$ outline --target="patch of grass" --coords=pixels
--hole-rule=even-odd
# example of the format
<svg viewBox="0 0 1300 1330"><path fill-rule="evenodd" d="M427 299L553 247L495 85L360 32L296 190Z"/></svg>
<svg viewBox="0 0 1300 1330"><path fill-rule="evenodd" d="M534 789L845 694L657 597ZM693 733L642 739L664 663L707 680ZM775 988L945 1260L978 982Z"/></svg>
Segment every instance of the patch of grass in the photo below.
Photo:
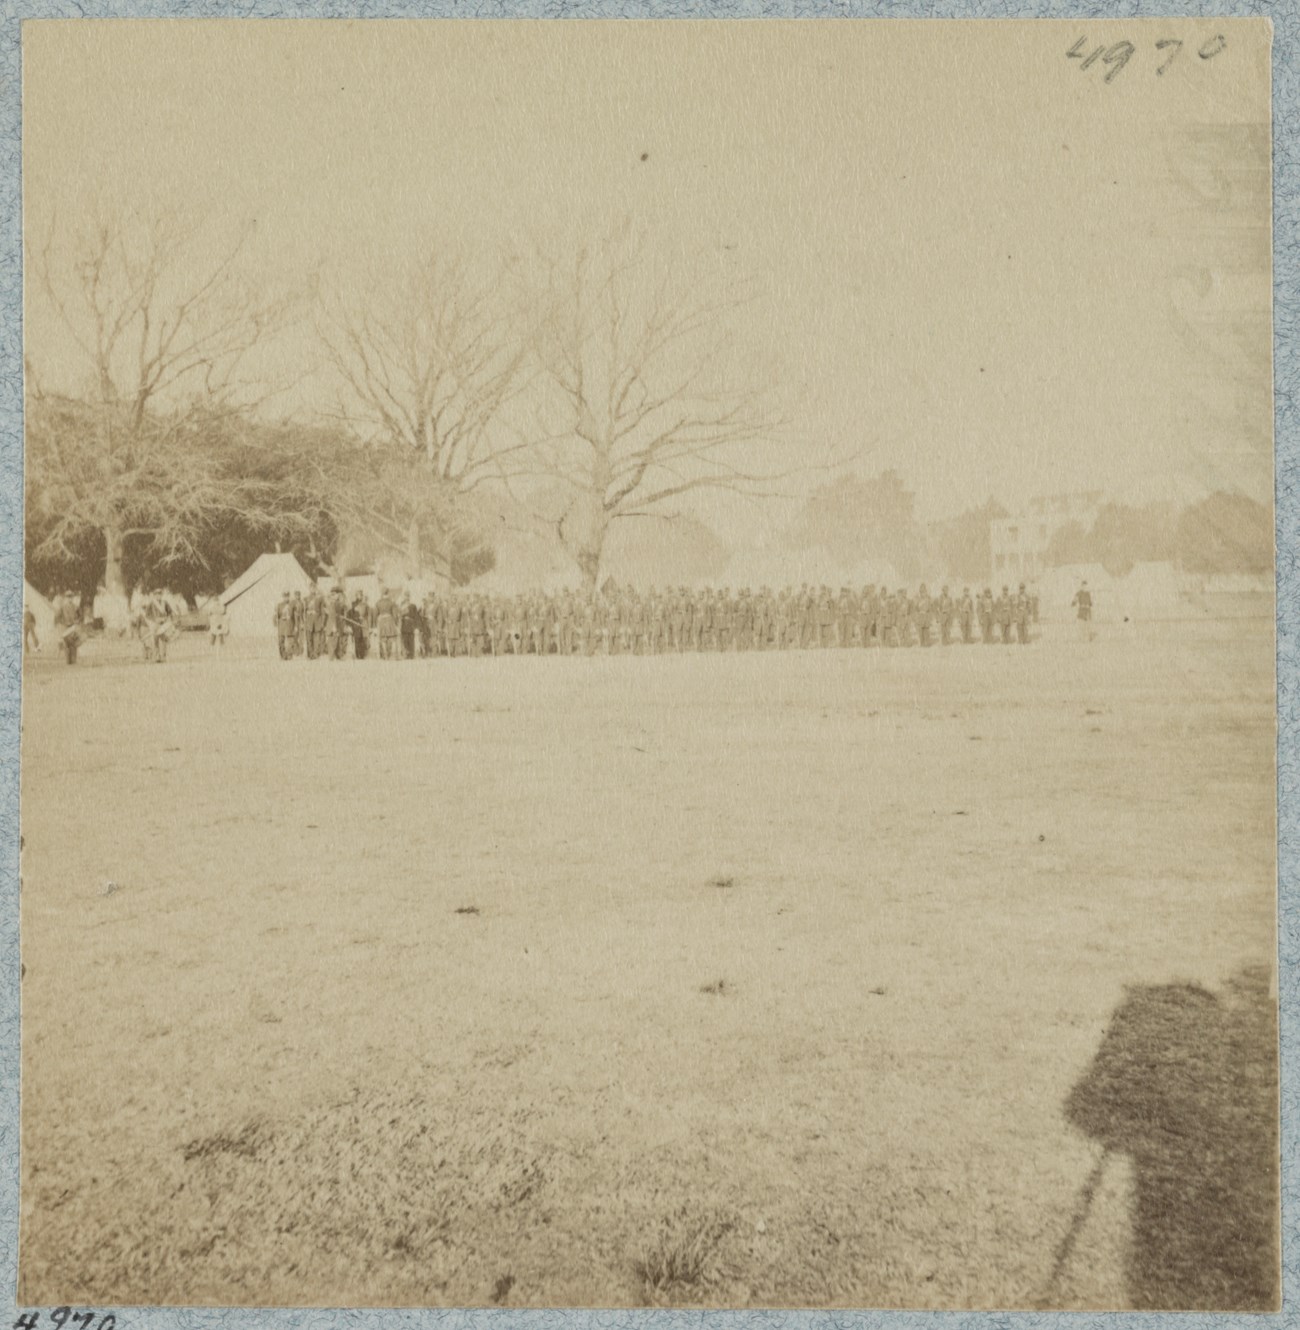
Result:
<svg viewBox="0 0 1300 1330"><path fill-rule="evenodd" d="M726 979L720 978L716 980L701 986L699 991L703 994L709 995L722 996L734 991L727 983Z"/></svg>
<svg viewBox="0 0 1300 1330"><path fill-rule="evenodd" d="M716 888L725 889L732 888L735 884L735 876L719 874L709 880L709 885Z"/></svg>
<svg viewBox="0 0 1300 1330"><path fill-rule="evenodd" d="M454 912L458 915L479 915L481 912L478 906L470 905L456 908Z"/></svg>
<svg viewBox="0 0 1300 1330"><path fill-rule="evenodd" d="M499 1305L503 1303L515 1284L514 1275L507 1273L496 1278L490 1300L495 1304Z"/></svg>
<svg viewBox="0 0 1300 1330"><path fill-rule="evenodd" d="M1217 980L1230 961L1274 955L1275 883L1267 853L1275 819L1272 617L1237 625L1174 626L1081 650L1048 642L1008 663L963 650L947 658L876 657L868 690L837 667L840 710L871 693L881 731L807 748L829 682L826 659L793 652L754 658L733 681L689 657L633 698L621 660L543 668L508 672L467 661L446 690L418 664L392 675L392 705L454 735L469 705L517 699L514 726L439 745L407 724L384 728L381 762L411 777L358 797L356 755L374 741L377 677L367 668L309 671L238 657L154 677L159 705L136 707L140 670L36 664L25 722L23 959L33 957L24 1060L22 1300L27 1306L202 1303L460 1306L489 1303L497 1277L521 1269L502 1307L644 1305L648 1292L632 1269L681 1200L738 1214L698 1282L653 1295L671 1306L1033 1307L1101 1140L1076 1138L1058 1109L1095 1051L1126 981L1156 985L1175 973L1219 993L1224 1010L1201 1023L1203 1048L1248 1032ZM1140 1232L1145 1306L1183 1281L1156 1244L1194 1226L1204 1266L1237 1267L1257 1236L1276 1242L1271 1177L1252 1225L1233 1238L1232 1216L1251 1211L1250 1125L1220 1124L1226 1168L1192 1135L1194 1171L1235 1190L1219 1219L1203 1188L1179 1197L1176 1141L1144 1126L1124 1084L1157 1071L1108 1071L1111 1130L1141 1155L1113 1159L1059 1292L1071 1308L1127 1307L1130 1238ZM137 755L167 742L183 710L221 710L228 735L258 734L254 750L226 740L187 753L187 835L170 834L176 768L142 776ZM439 882L429 890L429 856L380 833L367 854L305 860L295 834L303 826L424 826L437 788ZM511 895L511 914L478 933L447 936L444 910L468 889ZM564 780L541 779L518 806L519 768L496 749L542 754L563 735ZM700 1007L701 968L738 955L761 976ZM967 694L997 774L997 800L979 795L991 772L941 707ZM1095 693L1130 740L1121 749L1085 742L1075 721ZM632 765L617 738L642 718L672 761ZM828 789L869 791L873 824L842 820ZM124 842L133 848L125 897L94 905L100 877L117 872ZM70 1083L113 1085L127 1063L144 1091L131 1095L67 1094ZM291 751L309 776L286 802L274 754ZM66 832L68 806L110 806L121 815ZM374 932L394 944L386 965L349 940ZM928 812L977 803L944 838ZM658 798L671 815L670 847L658 820L626 821ZM575 952L575 925L596 917L601 944ZM332 723L300 726L304 687ZM1169 678L1180 721L1152 694L1152 678ZM96 716L93 751L78 764L87 715ZM113 984L58 982L113 969ZM255 1116L264 1135L229 1148ZM1139 1037L1134 1052L1184 1047ZM524 1197L532 1161L546 1182ZM1163 1120L1186 1119L1172 1094ZM991 1080L1016 1091L992 1103Z"/></svg>
<svg viewBox="0 0 1300 1330"><path fill-rule="evenodd" d="M187 1143L181 1150L186 1163L218 1155L231 1155L244 1158L256 1158L265 1141L265 1135L258 1123L250 1123L235 1133L219 1132L207 1137L197 1138Z"/></svg>
<svg viewBox="0 0 1300 1330"><path fill-rule="evenodd" d="M735 1225L731 1219L715 1212L701 1213L685 1205L659 1223L633 1266L648 1301L658 1302L679 1298L690 1300L690 1295L705 1288L716 1273L718 1249L722 1241Z"/></svg>

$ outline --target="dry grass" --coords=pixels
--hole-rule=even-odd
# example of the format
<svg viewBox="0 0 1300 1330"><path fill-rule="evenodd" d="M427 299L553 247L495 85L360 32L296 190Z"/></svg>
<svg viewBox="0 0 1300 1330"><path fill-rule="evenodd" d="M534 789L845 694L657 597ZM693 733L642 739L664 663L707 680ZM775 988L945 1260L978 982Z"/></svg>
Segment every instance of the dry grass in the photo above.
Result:
<svg viewBox="0 0 1300 1330"><path fill-rule="evenodd" d="M720 1244L735 1225L729 1217L685 1203L670 1216L659 1221L634 1265L635 1273L642 1283L646 1301L652 1303L676 1301L698 1302L719 1276L718 1256Z"/></svg>
<svg viewBox="0 0 1300 1330"><path fill-rule="evenodd" d="M1209 993L1273 955L1272 641L1266 624L1134 631L1081 650L1050 637L1030 650L339 664L210 657L186 641L165 668L95 659L73 669L39 661L25 673L21 1300L28 1304L212 1303L635 1305L648 1298L713 1305L1035 1306L1054 1279L1055 1258L1101 1146L1064 1111L1133 988L1194 984ZM1051 1296L1069 1306L1141 1305L1178 1295L1182 1257L1142 1235L1139 1202L1150 1179L1119 1149ZM1191 1050L1227 1024L1183 1025ZM733 1224L712 1246L700 1236L712 1213ZM712 876L733 876L743 889L702 889ZM725 1000L698 991L725 975Z"/></svg>

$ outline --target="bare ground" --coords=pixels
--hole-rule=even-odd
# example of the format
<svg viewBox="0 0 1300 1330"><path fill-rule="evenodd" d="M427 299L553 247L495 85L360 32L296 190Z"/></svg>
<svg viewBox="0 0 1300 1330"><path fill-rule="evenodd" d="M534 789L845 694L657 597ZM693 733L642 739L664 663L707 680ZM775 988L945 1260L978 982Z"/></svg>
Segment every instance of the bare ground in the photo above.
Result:
<svg viewBox="0 0 1300 1330"><path fill-rule="evenodd" d="M1066 1111L1132 990L1176 985L1229 995L1243 973L1272 978L1274 947L1272 638L1268 621L1118 627L1086 649L1052 633L1031 648L612 659L329 663L211 655L187 639L166 666L143 666L96 642L76 669L37 659L25 673L23 804L23 1177L19 1296L23 1303L596 1304L668 1303L978 1307L1170 1305L1183 1287L1143 1248L1141 1156ZM1266 1093L1262 1117L1232 1126L1259 1139L1274 1128ZM1104 1144L1117 1160L1080 1205Z"/></svg>

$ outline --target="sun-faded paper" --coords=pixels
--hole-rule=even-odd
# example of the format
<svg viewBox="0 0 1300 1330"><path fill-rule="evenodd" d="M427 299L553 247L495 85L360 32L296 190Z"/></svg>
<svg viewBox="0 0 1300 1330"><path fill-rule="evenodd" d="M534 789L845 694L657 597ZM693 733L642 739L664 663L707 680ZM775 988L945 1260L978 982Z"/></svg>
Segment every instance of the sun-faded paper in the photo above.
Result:
<svg viewBox="0 0 1300 1330"><path fill-rule="evenodd" d="M85 1330L130 1306L1270 1311L1281 1305L1270 23L1255 17L997 22L28 21L22 47L26 531L22 754L20 1308L96 1309ZM79 655L61 646L69 603L81 613Z"/></svg>

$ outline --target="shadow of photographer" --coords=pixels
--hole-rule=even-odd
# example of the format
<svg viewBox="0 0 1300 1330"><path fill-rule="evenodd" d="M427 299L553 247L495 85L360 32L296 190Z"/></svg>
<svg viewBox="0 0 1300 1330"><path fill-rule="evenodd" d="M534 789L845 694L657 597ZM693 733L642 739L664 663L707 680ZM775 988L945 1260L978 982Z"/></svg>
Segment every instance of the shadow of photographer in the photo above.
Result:
<svg viewBox="0 0 1300 1330"><path fill-rule="evenodd" d="M1134 1189L1131 1241L1125 1276L1130 1303L1135 1309L1266 1310L1279 1306L1279 1227L1277 1018L1268 969L1256 966L1239 972L1219 995L1193 984L1128 987L1126 998L1115 1011L1095 1057L1063 1105L1067 1119L1107 1151L1085 1188L1080 1212L1057 1258L1063 1267L1110 1151L1127 1154L1132 1162Z"/></svg>

